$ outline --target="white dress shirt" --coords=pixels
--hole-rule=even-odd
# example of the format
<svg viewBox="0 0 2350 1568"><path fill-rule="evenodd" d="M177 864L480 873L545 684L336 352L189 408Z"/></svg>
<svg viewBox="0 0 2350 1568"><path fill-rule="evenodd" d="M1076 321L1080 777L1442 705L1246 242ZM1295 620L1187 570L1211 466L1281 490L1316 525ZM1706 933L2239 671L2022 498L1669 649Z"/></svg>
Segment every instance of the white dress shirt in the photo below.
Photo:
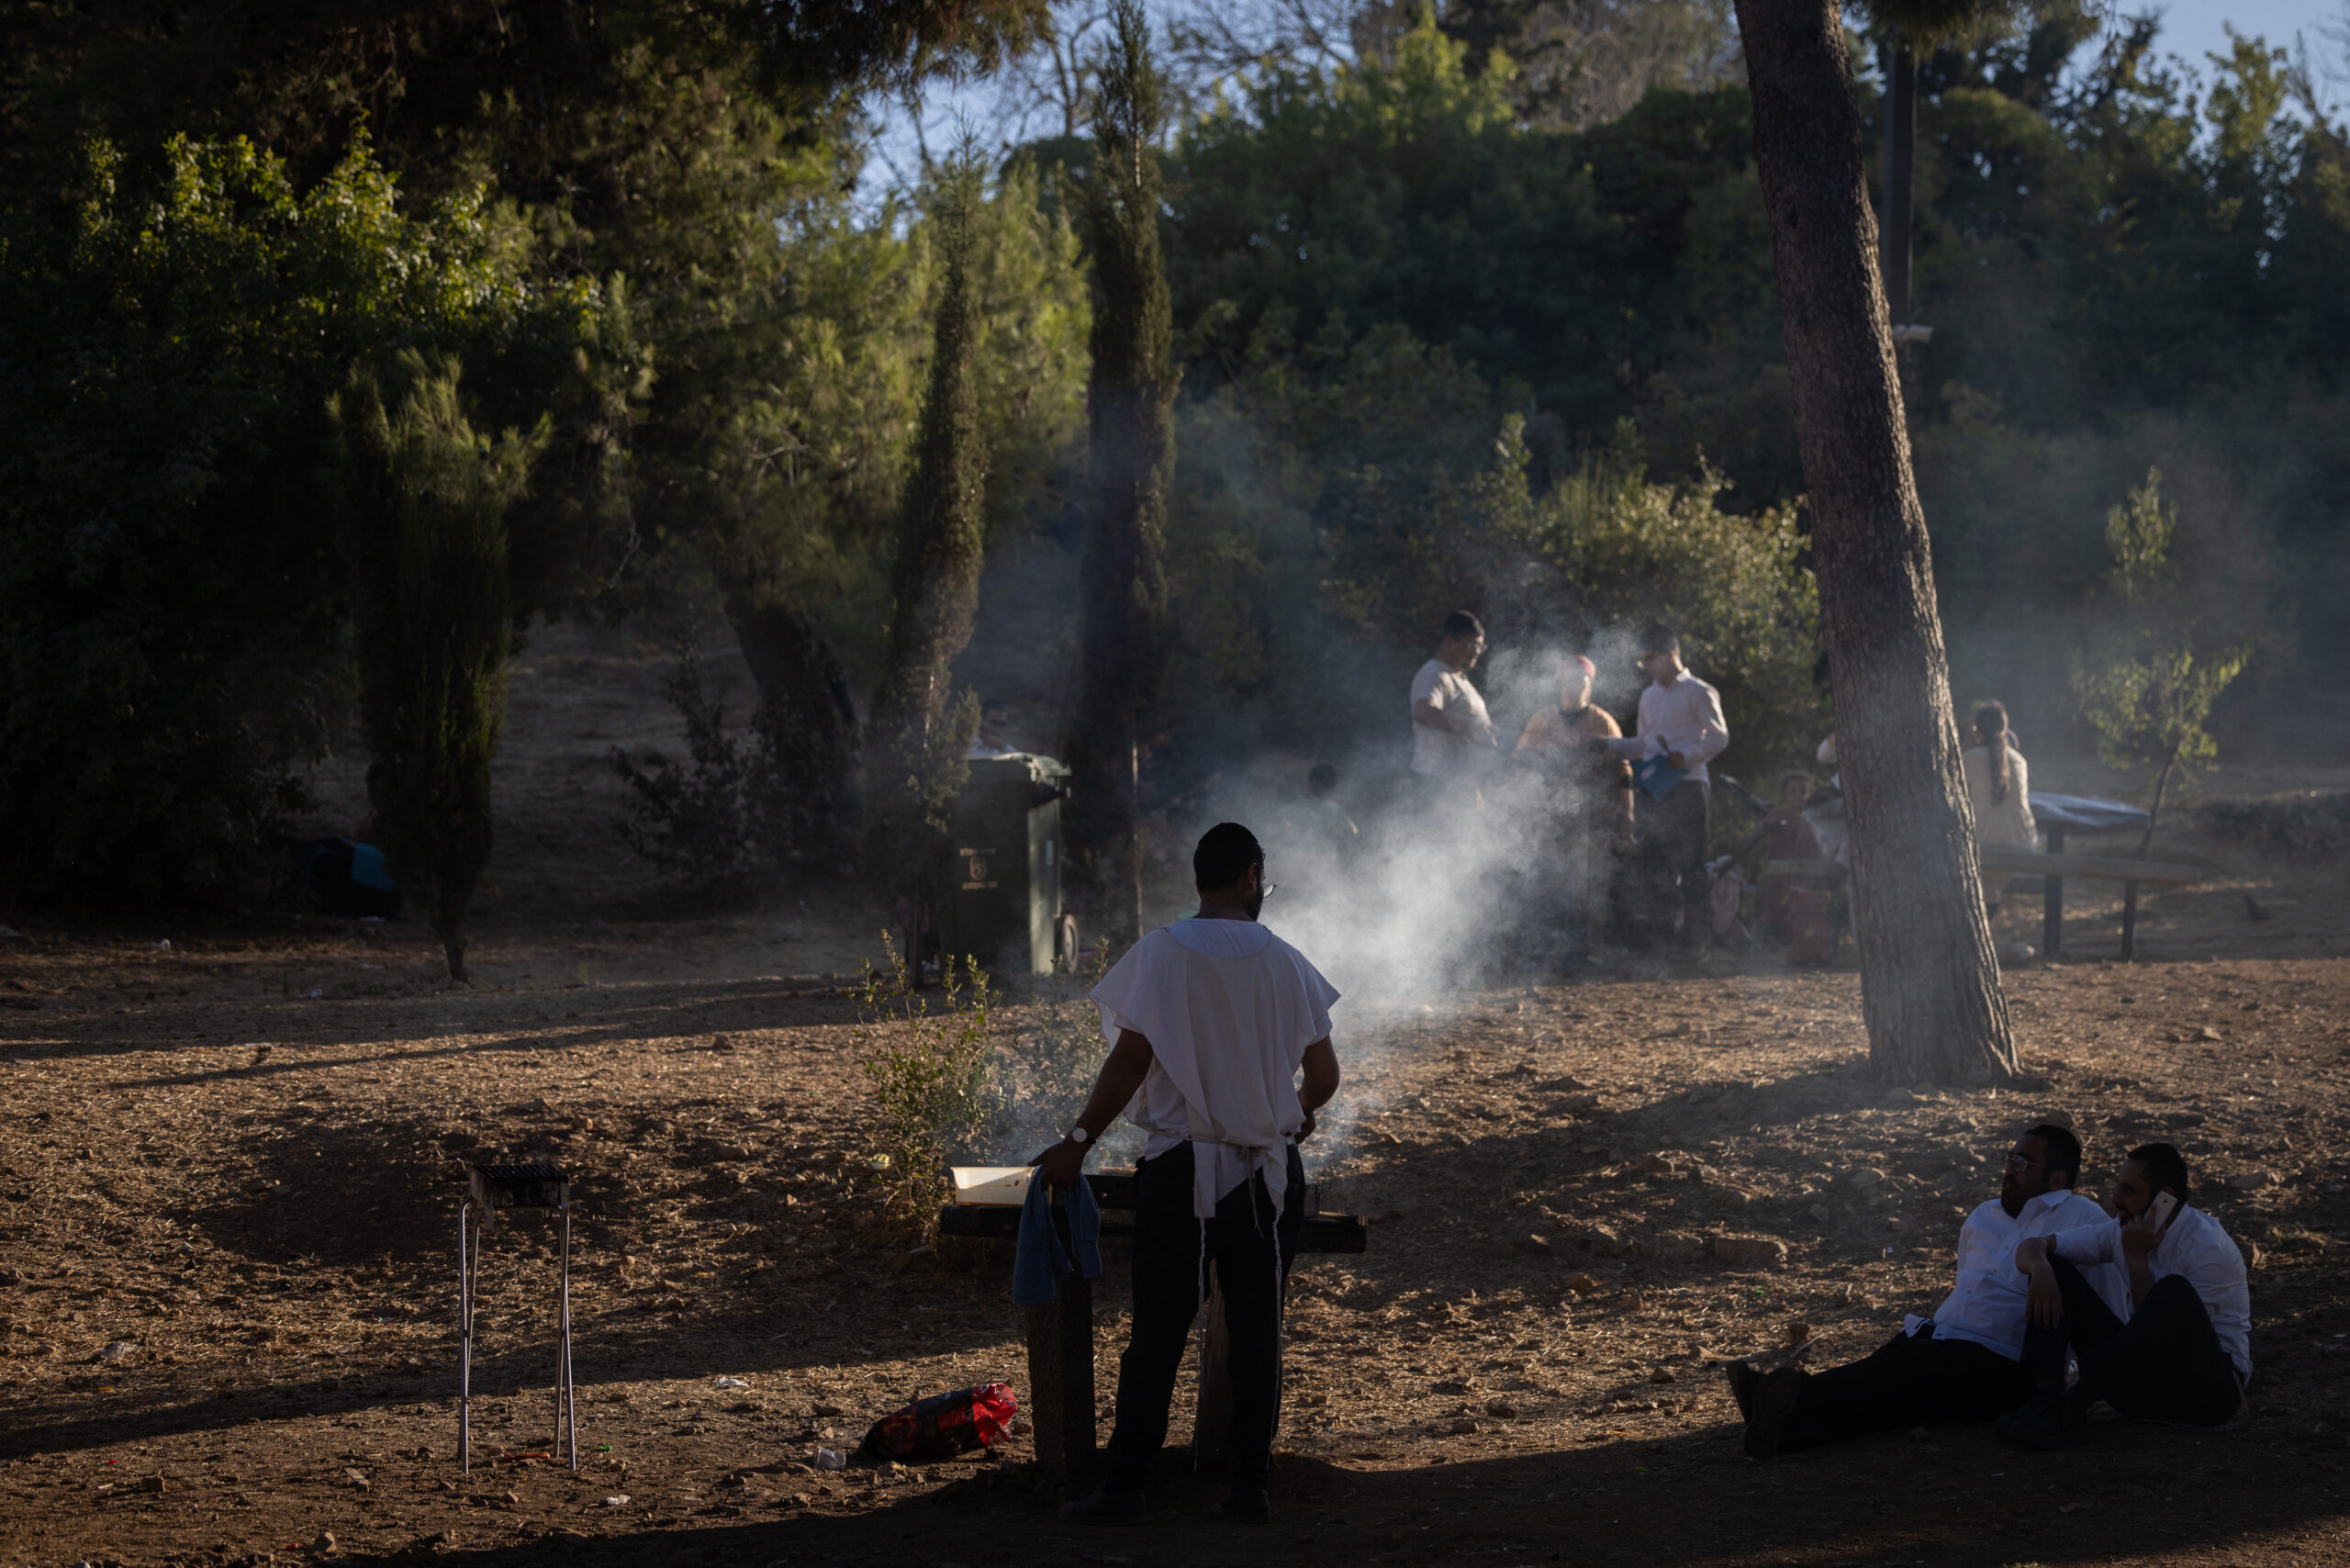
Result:
<svg viewBox="0 0 2350 1568"><path fill-rule="evenodd" d="M2242 1252L2217 1220L2191 1206L2179 1210L2147 1260L2150 1275L2156 1281L2175 1274L2186 1276L2207 1311L2221 1345L2248 1388L2253 1371L2249 1350L2250 1308L2247 1273ZM2119 1219L2058 1232L2053 1243L2054 1253L2079 1266L2111 1264L2127 1271Z"/></svg>
<svg viewBox="0 0 2350 1568"><path fill-rule="evenodd" d="M1668 686L1652 683L1641 691L1639 700L1636 736L1609 742L1609 749L1617 756L1635 762L1673 751L1683 754L1687 779L1709 784L1707 763L1728 746L1729 737L1716 688L1684 670Z"/></svg>
<svg viewBox="0 0 2350 1568"><path fill-rule="evenodd" d="M1932 1315L1935 1338L1971 1341L2011 1360L2020 1360L2023 1350L2028 1278L2015 1269L2015 1249L2023 1240L2101 1223L2107 1216L2096 1203L2067 1189L2047 1192L2026 1201L2012 1218L1997 1199L1982 1204L1964 1222L1958 1239L1953 1289ZM2116 1265L2084 1268L2085 1280L2117 1315L2126 1317L2129 1305L2126 1272ZM1914 1336L1927 1320L1911 1317L1904 1327Z"/></svg>
<svg viewBox="0 0 2350 1568"><path fill-rule="evenodd" d="M1193 918L1147 934L1090 993L1101 1011L1103 1037L1114 1046L1121 1029L1135 1029L1152 1044L1153 1064L1123 1116L1149 1135L1144 1158L1153 1158L1187 1140L1194 1146L1194 1216L1212 1219L1219 1200L1259 1172L1278 1213L1286 1191L1286 1148L1305 1118L1294 1079L1306 1047L1330 1035L1329 1009L1339 994L1303 955L1256 921Z"/></svg>

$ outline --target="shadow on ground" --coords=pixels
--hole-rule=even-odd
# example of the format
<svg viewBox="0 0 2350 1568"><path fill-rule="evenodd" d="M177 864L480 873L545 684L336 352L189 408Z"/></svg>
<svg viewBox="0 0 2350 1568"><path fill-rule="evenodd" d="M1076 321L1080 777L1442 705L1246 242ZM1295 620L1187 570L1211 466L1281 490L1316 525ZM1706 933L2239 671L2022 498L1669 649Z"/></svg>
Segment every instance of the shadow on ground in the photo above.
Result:
<svg viewBox="0 0 2350 1568"><path fill-rule="evenodd" d="M557 1529L535 1540L469 1549L464 1522L437 1548L429 1538L373 1562L408 1561L421 1553L471 1568L554 1562L685 1568L798 1562L969 1563L1037 1558L1090 1562L1378 1562L1462 1558L1528 1563L1989 1564L2148 1560L2221 1548L2316 1546L2341 1534L2335 1473L2273 1464L2273 1433L2195 1431L2098 1421L2095 1444L2055 1462L2003 1446L1985 1428L1942 1429L1929 1442L1896 1434L1759 1465L1743 1459L1734 1428L1707 1428L1662 1443L1622 1443L1371 1472L1288 1454L1276 1461L1274 1525L1239 1526L1221 1514L1222 1484L1168 1455L1144 1529L1078 1529L1058 1520L1058 1490L1014 1466L849 1516L803 1511L789 1499L809 1478L753 1471L739 1493L696 1514L598 1535Z"/></svg>

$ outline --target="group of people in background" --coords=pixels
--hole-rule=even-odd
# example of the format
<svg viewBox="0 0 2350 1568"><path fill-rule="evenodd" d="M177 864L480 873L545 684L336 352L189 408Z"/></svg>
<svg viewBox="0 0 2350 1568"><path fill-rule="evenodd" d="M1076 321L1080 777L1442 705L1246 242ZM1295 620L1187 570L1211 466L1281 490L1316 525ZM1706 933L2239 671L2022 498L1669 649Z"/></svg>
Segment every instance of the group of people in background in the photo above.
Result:
<svg viewBox="0 0 2350 1568"><path fill-rule="evenodd" d="M1507 756L1539 770L1552 785L1534 829L1534 850L1554 913L1576 936L1596 924L1626 946L1703 952L1710 926L1707 854L1711 824L1711 762L1729 743L1718 689L1687 669L1679 635L1658 623L1646 628L1639 640L1637 666L1645 678L1631 735L1592 697L1597 668L1587 655L1569 655L1560 666L1556 700L1527 720ZM1469 675L1485 650L1485 632L1473 615L1456 611L1444 622L1438 649L1411 682L1412 770L1424 809L1439 814L1478 810L1501 753L1488 708Z"/></svg>
<svg viewBox="0 0 2350 1568"><path fill-rule="evenodd" d="M1641 632L1636 663L1643 678L1632 734L1593 700L1597 666L1582 654L1562 657L1554 699L1530 715L1506 751L1472 674L1487 649L1480 622L1464 610L1446 618L1436 651L1412 678L1412 773L1419 806L1437 819L1491 809L1496 771L1505 760L1540 769L1550 788L1534 828L1541 883L1577 949L1594 930L1629 948L1702 953L1711 935L1737 926L1740 885L1722 873L1760 853L1762 874L1753 917L1761 938L1802 960L1832 953L1831 890L1849 864L1844 800L1832 734L1818 748L1828 777L1788 771L1767 803L1730 785L1759 810L1752 836L1739 850L1708 863L1716 782L1709 767L1730 740L1718 690L1687 668L1678 633L1660 623ZM1980 843L1987 846L2037 849L2027 766L2003 704L1987 700L1968 715L1961 763ZM1986 901L1997 911L1997 880L1986 882Z"/></svg>

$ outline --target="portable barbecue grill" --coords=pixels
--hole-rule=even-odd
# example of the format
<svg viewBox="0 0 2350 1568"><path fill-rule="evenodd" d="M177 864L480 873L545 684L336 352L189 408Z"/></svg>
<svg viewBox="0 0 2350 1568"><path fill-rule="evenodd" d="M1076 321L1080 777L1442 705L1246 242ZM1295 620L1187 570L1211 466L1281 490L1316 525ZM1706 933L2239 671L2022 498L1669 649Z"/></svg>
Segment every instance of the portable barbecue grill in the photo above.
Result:
<svg viewBox="0 0 2350 1568"><path fill-rule="evenodd" d="M572 1372L569 1286L570 1204L568 1176L562 1168L545 1160L516 1164L466 1164L470 1188L459 1210L460 1461L463 1473L470 1472L470 1376L474 1340L474 1284L478 1272L481 1236L492 1226L498 1210L526 1208L554 1209L560 1216L559 1347L556 1372L555 1455L567 1458L572 1471L578 1470L576 1400ZM482 1216L477 1226L468 1223L476 1209Z"/></svg>

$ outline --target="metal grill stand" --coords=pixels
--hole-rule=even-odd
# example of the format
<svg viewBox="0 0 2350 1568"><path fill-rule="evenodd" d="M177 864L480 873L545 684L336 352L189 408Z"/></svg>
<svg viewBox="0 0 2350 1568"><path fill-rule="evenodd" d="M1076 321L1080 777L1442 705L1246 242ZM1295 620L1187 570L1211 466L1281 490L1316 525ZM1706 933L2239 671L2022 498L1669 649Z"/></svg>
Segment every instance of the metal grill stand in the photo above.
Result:
<svg viewBox="0 0 2350 1568"><path fill-rule="evenodd" d="M512 1165L466 1164L471 1185L458 1215L460 1369L461 1372L459 1453L463 1473L470 1473L470 1377L474 1341L474 1288L478 1271L481 1235L492 1226L497 1210L512 1208L551 1208L560 1215L559 1348L556 1370L555 1457L567 1458L571 1471L578 1471L576 1400L572 1372L569 1283L570 1204L567 1174L555 1164L542 1161ZM482 1215L478 1226L469 1226L469 1217L477 1208Z"/></svg>

